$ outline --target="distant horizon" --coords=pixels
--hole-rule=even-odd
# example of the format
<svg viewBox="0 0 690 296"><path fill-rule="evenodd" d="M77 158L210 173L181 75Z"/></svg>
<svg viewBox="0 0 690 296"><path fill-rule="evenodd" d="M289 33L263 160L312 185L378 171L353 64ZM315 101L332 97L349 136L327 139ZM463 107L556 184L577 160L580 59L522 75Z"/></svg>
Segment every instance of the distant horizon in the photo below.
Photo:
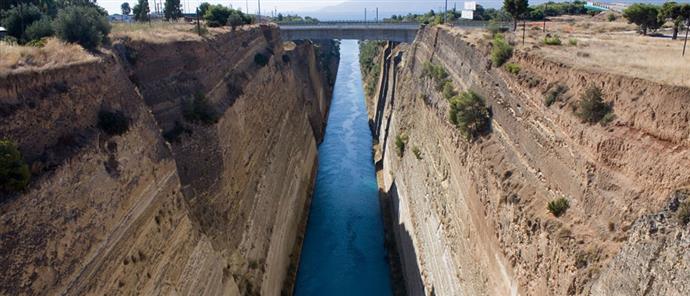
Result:
<svg viewBox="0 0 690 296"><path fill-rule="evenodd" d="M355 0L322 0L318 1L304 0L263 0L261 4L262 15L293 14L327 20L332 19L363 19L365 7L369 12L367 17L373 20L377 6L379 11L379 19L387 18L392 15L427 12L432 9L436 11L443 10L445 0L377 0L373 1ZM212 0L180 0L184 13L193 13L198 5L204 2L208 2L212 4L221 4L235 8L251 14L257 14L258 0L236 0L232 1ZM98 0L97 4L107 10L109 14L121 14L120 5L127 1L132 8L139 1L113 0ZM486 8L500 8L504 0L477 0L476 2ZM601 1L612 3L645 3L662 4L667 0L636 1L632 0L615 0L611 1ZM460 9L465 1L454 1L448 0L448 6L450 10L455 4ZM164 3L165 0L149 0L152 12L154 9L154 2ZM539 4L550 1L544 0L530 1L530 5ZM690 0L680 0L679 3L690 3ZM573 2L571 1L551 1L555 2Z"/></svg>

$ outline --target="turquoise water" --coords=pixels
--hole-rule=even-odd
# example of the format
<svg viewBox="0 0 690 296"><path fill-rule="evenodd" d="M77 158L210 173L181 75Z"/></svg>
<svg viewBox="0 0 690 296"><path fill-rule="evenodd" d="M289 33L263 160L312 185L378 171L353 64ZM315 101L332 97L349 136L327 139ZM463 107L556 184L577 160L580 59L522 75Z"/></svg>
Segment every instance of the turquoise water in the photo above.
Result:
<svg viewBox="0 0 690 296"><path fill-rule="evenodd" d="M380 212L374 166L371 153L372 143L365 104L358 57L359 51L357 42L348 40L341 43L341 58L324 141L319 148L319 168L300 263L295 290L295 295L391 295L388 263L385 256L383 224Z"/></svg>

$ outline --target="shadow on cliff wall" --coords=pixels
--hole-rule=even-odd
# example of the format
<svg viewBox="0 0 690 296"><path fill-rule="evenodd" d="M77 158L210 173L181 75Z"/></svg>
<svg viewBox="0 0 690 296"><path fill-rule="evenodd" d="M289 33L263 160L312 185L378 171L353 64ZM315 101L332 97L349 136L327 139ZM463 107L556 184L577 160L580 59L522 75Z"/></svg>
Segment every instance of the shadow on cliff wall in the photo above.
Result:
<svg viewBox="0 0 690 296"><path fill-rule="evenodd" d="M424 284L421 277L421 271L417 261L417 256L410 231L405 224L401 224L400 217L400 200L397 187L395 180L388 191L386 202L389 204L384 208L388 212L384 215L389 215L388 223L389 229L393 231L396 248L389 248L392 256L397 256L397 264L392 264L391 268L393 274L394 284L399 285L401 281L397 279L402 275L402 280L406 291L406 295L426 295ZM397 291L395 295L399 295Z"/></svg>

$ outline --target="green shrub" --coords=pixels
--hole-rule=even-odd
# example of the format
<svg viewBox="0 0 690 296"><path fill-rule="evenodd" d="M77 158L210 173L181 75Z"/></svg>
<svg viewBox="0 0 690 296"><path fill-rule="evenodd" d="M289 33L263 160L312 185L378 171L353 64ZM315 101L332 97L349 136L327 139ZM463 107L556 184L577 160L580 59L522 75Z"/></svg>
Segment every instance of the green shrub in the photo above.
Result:
<svg viewBox="0 0 690 296"><path fill-rule="evenodd" d="M101 14L96 8L83 6L70 6L60 11L53 24L57 37L65 41L72 43L77 43L88 49L93 50L105 42L110 31L110 25L106 17Z"/></svg>
<svg viewBox="0 0 690 296"><path fill-rule="evenodd" d="M617 19L615 15L612 13L610 14L608 14L607 18L609 22L612 22L616 20Z"/></svg>
<svg viewBox="0 0 690 296"><path fill-rule="evenodd" d="M257 53L256 55L255 53L254 60L255 64L259 65L259 66L263 67L267 65L269 61L269 58L265 55L261 53Z"/></svg>
<svg viewBox="0 0 690 296"><path fill-rule="evenodd" d="M555 35L551 36L547 34L543 42L546 45L553 45L558 46L562 44L562 43L558 35Z"/></svg>
<svg viewBox="0 0 690 296"><path fill-rule="evenodd" d="M203 17L209 27L220 27L226 25L228 21L229 16L231 15L233 10L220 4L215 5L211 5L207 8L205 13Z"/></svg>
<svg viewBox="0 0 690 296"><path fill-rule="evenodd" d="M577 46L578 42L579 41L575 38L569 38L569 44L572 46Z"/></svg>
<svg viewBox="0 0 690 296"><path fill-rule="evenodd" d="M412 151L415 156L418 160L421 160L422 159L421 154L421 149L420 151L419 147L415 146L412 149Z"/></svg>
<svg viewBox="0 0 690 296"><path fill-rule="evenodd" d="M683 225L687 225L690 221L690 198L687 198L685 201L680 204L676 213L676 216L679 223Z"/></svg>
<svg viewBox="0 0 690 296"><path fill-rule="evenodd" d="M507 72L517 75L520 73L521 69L520 65L518 64L512 63L508 63L504 66Z"/></svg>
<svg viewBox="0 0 690 296"><path fill-rule="evenodd" d="M545 96L544 103L547 107L551 106L554 103L559 100L560 96L566 92L567 92L568 88L566 86L558 84L551 88L547 92Z"/></svg>
<svg viewBox="0 0 690 296"><path fill-rule="evenodd" d="M5 11L0 11L0 26L4 26L7 31L7 35L16 38L21 44L30 40L26 40L25 32L28 27L35 22L40 20L45 17L39 8L33 4L21 4L16 5Z"/></svg>
<svg viewBox="0 0 690 296"><path fill-rule="evenodd" d="M547 206L547 208L555 217L559 217L564 214L569 207L569 201L565 198L561 197L556 199L549 202Z"/></svg>
<svg viewBox="0 0 690 296"><path fill-rule="evenodd" d="M453 123L467 139L474 138L483 134L490 130L491 115L489 110L486 106L484 100L474 92L471 91L462 93L462 94L451 99L450 104L450 113L449 115L451 123Z"/></svg>
<svg viewBox="0 0 690 296"><path fill-rule="evenodd" d="M458 94L454 87L452 82L449 80L445 80L443 84L443 95L445 99L450 100L450 99Z"/></svg>
<svg viewBox="0 0 690 296"><path fill-rule="evenodd" d="M228 17L227 24L231 27L232 31L235 31L236 27L240 26L244 24L244 22L241 16L236 12L234 12Z"/></svg>
<svg viewBox="0 0 690 296"><path fill-rule="evenodd" d="M493 46L491 52L491 57L494 67L500 67L508 60L512 57L513 49L504 38L501 34L495 34L492 43Z"/></svg>
<svg viewBox="0 0 690 296"><path fill-rule="evenodd" d="M449 76L448 72L446 70L442 65L429 62L425 62L423 66L422 75L422 77L425 77L430 78L436 81L442 81L446 80Z"/></svg>
<svg viewBox="0 0 690 296"><path fill-rule="evenodd" d="M612 111L612 107L603 101L601 90L596 87L590 87L585 92L581 98L577 106L576 114L583 122L592 123L598 123Z"/></svg>
<svg viewBox="0 0 690 296"><path fill-rule="evenodd" d="M22 190L28 185L31 175L28 167L16 145L13 141L6 139L2 139L0 142L0 192L8 192L10 193Z"/></svg>
<svg viewBox="0 0 690 296"><path fill-rule="evenodd" d="M206 98L203 93L197 93L192 100L187 101L183 107L183 115L185 119L191 122L206 124L208 125L216 123L220 117L214 109L208 102Z"/></svg>
<svg viewBox="0 0 690 296"><path fill-rule="evenodd" d="M98 126L105 132L110 135L120 135L124 133L128 130L129 126L129 120L121 111L117 111L113 112L103 110L98 113Z"/></svg>
<svg viewBox="0 0 690 296"><path fill-rule="evenodd" d="M40 20L34 22L26 28L26 31L24 32L25 40L28 41L40 40L41 38L52 36L54 33L51 20L45 17Z"/></svg>
<svg viewBox="0 0 690 296"><path fill-rule="evenodd" d="M403 134L401 134L396 136L395 142L397 155L400 157L403 157L405 151L406 145L409 139L407 135Z"/></svg>

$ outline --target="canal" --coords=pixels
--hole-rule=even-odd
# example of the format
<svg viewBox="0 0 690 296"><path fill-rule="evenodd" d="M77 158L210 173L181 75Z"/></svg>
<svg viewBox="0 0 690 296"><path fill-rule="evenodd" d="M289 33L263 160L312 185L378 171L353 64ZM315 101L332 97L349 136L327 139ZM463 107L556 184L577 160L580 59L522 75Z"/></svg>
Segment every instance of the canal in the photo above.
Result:
<svg viewBox="0 0 690 296"><path fill-rule="evenodd" d="M315 189L301 256L294 295L391 295L391 287L384 245L384 230L380 211L374 164L372 157L372 139L368 124L359 61L359 50L357 41L342 41L340 50L341 56L325 137L319 148L319 165Z"/></svg>

